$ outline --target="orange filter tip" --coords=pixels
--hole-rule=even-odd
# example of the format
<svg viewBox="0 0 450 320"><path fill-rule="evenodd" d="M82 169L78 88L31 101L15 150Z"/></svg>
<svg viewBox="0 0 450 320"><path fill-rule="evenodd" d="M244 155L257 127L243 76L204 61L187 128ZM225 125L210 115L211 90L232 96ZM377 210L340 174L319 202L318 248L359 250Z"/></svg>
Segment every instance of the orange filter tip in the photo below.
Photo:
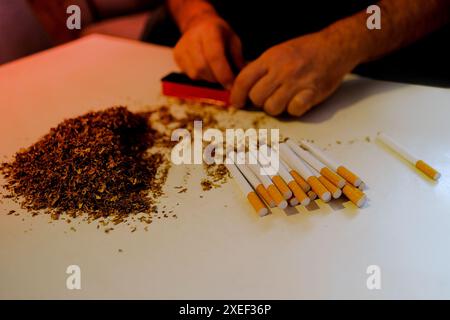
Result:
<svg viewBox="0 0 450 320"><path fill-rule="evenodd" d="M250 192L247 196L247 198L250 203L259 216L264 216L268 214L268 210L267 208L255 192Z"/></svg>

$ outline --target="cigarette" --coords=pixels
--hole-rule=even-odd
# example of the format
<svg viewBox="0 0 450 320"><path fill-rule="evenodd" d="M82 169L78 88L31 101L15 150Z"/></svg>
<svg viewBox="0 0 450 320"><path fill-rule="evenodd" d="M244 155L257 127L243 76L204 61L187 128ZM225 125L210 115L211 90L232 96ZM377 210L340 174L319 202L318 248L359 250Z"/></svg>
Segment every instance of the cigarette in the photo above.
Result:
<svg viewBox="0 0 450 320"><path fill-rule="evenodd" d="M269 176L261 174L261 168L258 163L256 159L253 155L248 152L246 154L248 159L250 163L247 166L262 183L268 192L271 197L275 202L280 209L285 209L288 204L281 193L273 183L269 177Z"/></svg>
<svg viewBox="0 0 450 320"><path fill-rule="evenodd" d="M306 193L311 190L311 186L303 179L299 173L294 170L291 170L290 173L293 177L297 183L302 189L305 193Z"/></svg>
<svg viewBox="0 0 450 320"><path fill-rule="evenodd" d="M291 149L301 158L328 180L332 183L339 188L343 188L345 184L346 180L334 172L318 159L309 152L303 149L291 139L288 139L286 142Z"/></svg>
<svg viewBox="0 0 450 320"><path fill-rule="evenodd" d="M360 191L364 191L366 188L366 184L364 182L360 182L362 183L358 186L358 188Z"/></svg>
<svg viewBox="0 0 450 320"><path fill-rule="evenodd" d="M347 181L356 187L357 187L361 184L361 180L359 177L344 166L339 164L333 159L330 156L325 154L324 152L314 145L304 140L301 140L300 145L309 151L318 159L342 177Z"/></svg>
<svg viewBox="0 0 450 320"><path fill-rule="evenodd" d="M310 199L301 187L297 183L294 178L289 172L288 170L282 162L279 153L267 146L268 150L270 150L279 160L278 173L287 185L297 199L301 205L306 206L310 203ZM259 154L261 158L262 157L266 158L266 161L269 161L261 151Z"/></svg>
<svg viewBox="0 0 450 320"><path fill-rule="evenodd" d="M377 138L390 148L396 152L422 172L430 178L434 180L438 180L441 175L439 172L424 161L419 159L406 150L407 149L387 135L383 133L380 133Z"/></svg>
<svg viewBox="0 0 450 320"><path fill-rule="evenodd" d="M237 161L236 165L242 174L247 180L257 193L264 201L270 208L274 208L276 205L275 201L273 199L270 195L267 190L262 183L258 178L245 164L241 164ZM242 154L238 154L238 157L245 157L245 154L241 155Z"/></svg>
<svg viewBox="0 0 450 320"><path fill-rule="evenodd" d="M311 201L312 201L316 199L317 199L317 194L313 191L308 191L307 194Z"/></svg>
<svg viewBox="0 0 450 320"><path fill-rule="evenodd" d="M318 178L319 180L326 188L331 194L334 199L338 199L342 194L342 193L341 189L336 186L325 177L322 175L321 174Z"/></svg>
<svg viewBox="0 0 450 320"><path fill-rule="evenodd" d="M264 156L261 150L260 148L259 151L257 155L255 154L255 158L258 154L258 160L261 166L266 173L266 174L270 176L271 179L277 188L278 188L285 199L288 200L292 197L293 193L292 192L289 188L287 184L280 175L276 174L269 174L269 171L265 168L267 167L271 167L270 161Z"/></svg>
<svg viewBox="0 0 450 320"><path fill-rule="evenodd" d="M298 205L299 204L299 200L294 196L290 199L289 200L289 205L292 207L294 207ZM308 199L309 201L309 198Z"/></svg>
<svg viewBox="0 0 450 320"><path fill-rule="evenodd" d="M331 200L331 194L319 180L312 173L309 169L295 153L291 150L287 144L281 142L280 147L280 154L282 158L290 167L295 169L306 181L311 187L314 192L319 196L322 201L327 202Z"/></svg>
<svg viewBox="0 0 450 320"><path fill-rule="evenodd" d="M348 183L347 183L342 190L342 191L346 197L358 207L362 207L366 202L367 198L365 194L360 190L352 185Z"/></svg>
<svg viewBox="0 0 450 320"><path fill-rule="evenodd" d="M264 216L268 214L268 210L267 208L258 196L244 177L234 163L232 164L226 164L227 169L230 171L231 175L234 179L243 193L245 194L248 200L254 209L260 217Z"/></svg>
<svg viewBox="0 0 450 320"><path fill-rule="evenodd" d="M286 169L305 193L306 193L311 190L311 188L309 184L302 178L298 172L288 166L284 160L280 158L281 161L280 161Z"/></svg>
<svg viewBox="0 0 450 320"><path fill-rule="evenodd" d="M334 199L338 199L342 194L342 193L341 189L328 180L327 178L322 175L313 167L307 163L305 164L307 165L311 171L318 179L322 184L330 193Z"/></svg>

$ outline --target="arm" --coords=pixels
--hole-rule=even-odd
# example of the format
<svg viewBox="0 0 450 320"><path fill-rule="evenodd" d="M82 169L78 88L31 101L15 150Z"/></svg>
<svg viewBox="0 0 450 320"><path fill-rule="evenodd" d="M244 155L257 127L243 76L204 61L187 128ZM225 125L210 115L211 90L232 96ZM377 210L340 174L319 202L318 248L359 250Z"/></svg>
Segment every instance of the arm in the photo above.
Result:
<svg viewBox="0 0 450 320"><path fill-rule="evenodd" d="M218 16L213 6L206 0L167 0L168 8L171 13L181 32L183 33L187 30L189 26L195 19L204 17L206 15Z"/></svg>
<svg viewBox="0 0 450 320"><path fill-rule="evenodd" d="M365 27L368 15L364 12L359 13L349 18L337 22L328 28L328 32L333 32L337 31L340 35L346 37L345 33L353 33L348 35L357 40L356 48L354 50L358 52L360 62L367 62L374 60L412 43L445 25L450 20L450 1L446 0L417 0L413 1L403 0L382 0L378 4L381 9L381 30L370 30Z"/></svg>
<svg viewBox="0 0 450 320"><path fill-rule="evenodd" d="M181 38L174 49L174 57L181 70L188 74L188 76L194 79L202 79L214 82L218 82L229 89L234 81L234 76L229 59L230 57L235 66L239 68L243 67L243 61L241 44L240 40L228 24L217 13L212 5L207 0L167 0L168 7L182 34Z"/></svg>
<svg viewBox="0 0 450 320"><path fill-rule="evenodd" d="M232 103L238 107L243 106L248 96L255 105L263 107L269 114L278 115L285 110L298 117L315 105L323 101L336 90L345 75L353 70L358 64L371 61L409 44L444 25L449 21L450 4L449 0L382 0L377 3L381 9L381 30L369 30L365 24L369 15L364 11L338 21L321 31L294 39L271 48L241 71L234 83L231 98Z"/></svg>

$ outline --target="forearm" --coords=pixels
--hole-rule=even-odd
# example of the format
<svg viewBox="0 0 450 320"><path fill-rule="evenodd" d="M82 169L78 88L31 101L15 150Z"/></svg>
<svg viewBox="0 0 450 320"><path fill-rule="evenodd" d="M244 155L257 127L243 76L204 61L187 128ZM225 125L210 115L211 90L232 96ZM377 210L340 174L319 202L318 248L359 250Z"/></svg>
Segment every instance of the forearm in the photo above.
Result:
<svg viewBox="0 0 450 320"><path fill-rule="evenodd" d="M168 8L171 13L181 32L184 33L188 28L191 23L198 18L204 15L217 15L217 14L213 6L206 0L167 0Z"/></svg>
<svg viewBox="0 0 450 320"><path fill-rule="evenodd" d="M365 11L335 23L324 30L340 42L348 42L348 54L353 56L353 58L357 60L357 64L367 62L383 56L395 50L410 44L424 36L438 29L450 21L450 1L446 0L381 0L378 4L381 10L381 29L369 30L366 25L366 21L369 16Z"/></svg>

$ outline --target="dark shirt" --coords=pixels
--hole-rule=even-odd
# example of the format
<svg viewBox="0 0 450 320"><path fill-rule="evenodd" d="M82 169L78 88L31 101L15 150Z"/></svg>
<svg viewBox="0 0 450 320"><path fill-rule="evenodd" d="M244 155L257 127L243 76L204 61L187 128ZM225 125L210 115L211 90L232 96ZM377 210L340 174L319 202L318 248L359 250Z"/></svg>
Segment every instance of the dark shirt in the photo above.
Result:
<svg viewBox="0 0 450 320"><path fill-rule="evenodd" d="M299 36L320 30L336 21L366 9L369 5L378 2L371 0L339 0L325 1L321 0L307 1L284 0L270 1L228 0L211 0L211 2L219 13L231 26L240 37L242 41L244 49L244 54L247 59L251 60L257 57L263 52L274 45Z"/></svg>

